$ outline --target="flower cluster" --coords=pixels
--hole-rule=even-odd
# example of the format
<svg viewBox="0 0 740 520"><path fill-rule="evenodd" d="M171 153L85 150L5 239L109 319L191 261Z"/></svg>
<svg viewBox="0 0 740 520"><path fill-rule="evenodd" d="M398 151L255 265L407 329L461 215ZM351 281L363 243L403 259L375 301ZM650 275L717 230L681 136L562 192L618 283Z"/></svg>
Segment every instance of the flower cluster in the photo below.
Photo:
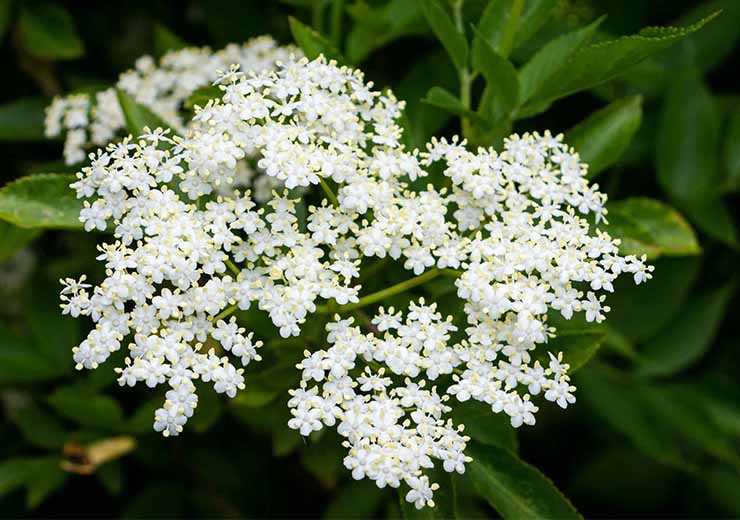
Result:
<svg viewBox="0 0 740 520"><path fill-rule="evenodd" d="M469 438L444 415L452 409L445 403L450 397L439 393L436 386L427 386L426 378L431 381L451 372L460 362L458 348L448 347L451 332L456 329L449 318L443 321L434 304L426 305L422 299L418 304L411 303L406 319L391 309L372 320L384 335L364 334L351 318L327 324L329 349L305 353L306 357L297 367L302 370L301 388L290 391L291 397L289 403L293 417L287 424L305 436L325 426L335 426L338 433L347 439L344 445L349 451L343 462L355 479L370 478L380 487L398 487L403 480L411 489L405 498L420 508L426 505L433 506L432 495L436 485L422 471L434 467L433 459L439 460L445 471L463 473L467 462L472 460L463 453Z"/></svg>
<svg viewBox="0 0 740 520"><path fill-rule="evenodd" d="M125 122L117 97L115 88L120 89L151 110L174 128L181 130L188 121L182 117L183 102L198 89L210 84L216 79L219 70L226 70L232 64L238 63L246 70L272 70L276 62L288 59L291 54L301 54L297 48L280 46L269 36L261 36L250 40L241 45L231 44L215 53L208 47L190 47L166 53L157 63L151 56L145 55L137 60L134 68L120 75L116 87L103 90L91 95L82 93L54 99L46 111L45 132L47 137L56 137L66 131L64 154L66 164L76 164L85 159L85 150L93 145L100 146L106 145L124 129Z"/></svg>
<svg viewBox="0 0 740 520"><path fill-rule="evenodd" d="M212 382L216 391L232 396L245 385L242 367L259 358L259 343L231 315L254 305L266 312L282 337L297 336L308 316L327 300L333 305L360 304L359 268L362 257L390 258L426 280L444 271L453 275L465 318L460 330L424 301L410 305L407 315L381 308L367 335L346 319L328 325L328 349L309 352L300 364L302 386L292 392L290 426L305 434L335 424L349 451L344 463L356 477L395 487L404 481L411 489L406 498L420 507L430 504L436 487L422 471L440 460L445 470L464 472L466 436L444 416L450 411L449 401L474 399L508 415L513 427L535 423L537 395L564 408L575 401L566 361L559 352L547 353L547 341L558 332L547 324L548 312L559 311L566 320L581 312L588 321L601 322L609 309L603 302L618 275L630 273L638 284L650 278L652 269L641 258L619 256L619 242L593 226L606 217L605 196L587 182L578 154L549 132L510 136L499 153L492 149L469 150L464 141L431 140L424 152L404 149L399 119L404 105L389 92L374 91L362 73L326 60L289 57L270 70L247 70L232 66L215 81L224 94L201 107L177 137L157 128L92 153L73 186L86 203L79 217L87 230L113 229L115 241L100 248L107 276L97 287L67 279L62 295L64 313L89 316L96 326L73 354L78 368L95 368L126 342L129 356L120 371L120 384L170 385L164 406L155 413L155 430L177 435L198 404L194 380ZM246 168L288 188L265 198L235 189ZM299 223L295 190L320 185L330 200L308 207L304 224ZM428 176L437 162L445 163L441 177L420 190L413 182ZM463 339L452 343L453 331Z"/></svg>

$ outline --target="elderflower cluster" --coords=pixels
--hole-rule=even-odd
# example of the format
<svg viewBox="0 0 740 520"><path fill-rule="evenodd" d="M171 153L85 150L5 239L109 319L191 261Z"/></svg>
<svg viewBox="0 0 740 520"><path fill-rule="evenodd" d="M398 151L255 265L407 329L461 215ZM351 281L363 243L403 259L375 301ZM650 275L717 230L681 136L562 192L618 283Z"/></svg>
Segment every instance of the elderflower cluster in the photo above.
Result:
<svg viewBox="0 0 740 520"><path fill-rule="evenodd" d="M450 397L427 383L451 372L461 361L456 347L448 346L451 332L457 330L449 318L443 321L434 304L426 305L423 299L411 304L405 321L401 312L382 313L373 320L380 334L364 334L358 326L352 326L353 319L338 320L327 325L329 349L305 353L305 359L296 367L302 371L301 387L290 391L289 407L293 416L288 425L305 436L326 426L333 427L347 440L342 444L349 450L343 462L355 479L370 478L381 488L387 485L396 488L404 481L410 489L405 498L417 507L433 506L433 491L438 488L423 471L434 467L434 459L448 472L465 473L465 463L472 460L464 454L468 437L444 415L452 410L446 403Z"/></svg>
<svg viewBox="0 0 740 520"><path fill-rule="evenodd" d="M305 436L326 426L336 426L349 451L345 464L356 478L370 477L380 486L409 485L407 499L418 507L431 504L435 486L423 472L438 460L447 471L464 472L466 436L445 417L455 401L477 400L508 416L513 427L534 424L539 396L564 408L575 401L566 359L546 347L557 331L547 323L548 313L559 312L566 320L581 312L588 321L601 322L609 308L603 303L617 276L629 273L638 284L652 277L644 258L618 255L619 242L595 227L606 217L606 197L586 181L586 168L575 151L548 132L510 136L500 153L492 149L469 150L464 142L433 139L423 151L404 149L399 119L404 105L389 92L375 92L360 72L323 59L287 58L269 69L241 71L237 64L215 79L224 95L196 109L194 118L176 135L158 128L95 152L72 186L85 201L80 217L86 230L113 230L114 242L102 246L98 259L106 265L106 278L94 288L83 279L63 281L63 312L90 317L96 326L73 353L78 368L95 368L124 345L128 350L125 366L118 368L120 385L169 385L165 403L155 414L155 429L176 436L198 404L194 381L212 382L216 391L232 396L246 385L242 367L259 358L260 343L231 315L255 306L266 313L282 337L299 336L302 324L324 303L362 305L358 281L362 258L391 258L417 276L451 275L464 312L460 324L442 319L434 304L412 303L405 319L401 312L380 310L366 335L348 319L328 325L328 349L307 353L300 365L302 385L291 393L292 427ZM246 167L288 188L264 198L236 188ZM301 202L294 190L320 186L331 200L309 205L310 191ZM411 183L427 176L436 182L422 188ZM432 174L434 163L443 163L442 171Z"/></svg>
<svg viewBox="0 0 740 520"><path fill-rule="evenodd" d="M294 46L279 46L270 36L261 36L252 39L241 45L231 44L215 52L207 47L190 47L168 52L157 62L149 55L142 56L136 62L134 68L121 74L115 87L106 89L92 95L84 93L55 98L46 110L45 133L47 137L56 137L65 132L64 158L67 164L75 164L85 160L85 150L93 146L103 146L113 140L126 126L115 89L120 89L151 110L174 128L182 131L187 121L183 116L183 103L196 90L209 84L216 79L219 70L226 70L232 64L239 64L246 70L273 70L276 62L288 59L291 54L301 54Z"/></svg>

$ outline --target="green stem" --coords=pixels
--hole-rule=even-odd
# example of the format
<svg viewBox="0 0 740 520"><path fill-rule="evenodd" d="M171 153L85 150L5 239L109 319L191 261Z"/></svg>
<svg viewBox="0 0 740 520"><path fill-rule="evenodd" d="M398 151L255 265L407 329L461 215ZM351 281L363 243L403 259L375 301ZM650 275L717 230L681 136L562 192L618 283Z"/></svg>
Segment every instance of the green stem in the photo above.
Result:
<svg viewBox="0 0 740 520"><path fill-rule="evenodd" d="M237 276L240 274L241 270L229 259L228 258L225 262L225 263L227 267L233 274Z"/></svg>
<svg viewBox="0 0 740 520"><path fill-rule="evenodd" d="M343 313L364 307L404 292L427 282L441 275L458 276L458 272L453 270L433 268L422 274L371 294L365 296L359 299L358 303L352 303L331 309L329 305L325 306L317 306L317 313L324 314L333 312L338 313Z"/></svg>
<svg viewBox="0 0 740 520"><path fill-rule="evenodd" d="M333 0L332 2L330 18L330 37L333 44L338 48L339 48L341 41L341 32L344 0Z"/></svg>
<svg viewBox="0 0 740 520"><path fill-rule="evenodd" d="M338 199L329 185L323 178L320 178L320 183L321 187L329 200L334 206L338 207L339 205Z"/></svg>
<svg viewBox="0 0 740 520"><path fill-rule="evenodd" d="M215 323L216 322L229 316L232 314L237 310L238 310L238 306L235 304L230 306L225 309L220 313L210 320Z"/></svg>
<svg viewBox="0 0 740 520"><path fill-rule="evenodd" d="M459 75L460 91L460 100L465 110L471 110L471 88L474 77L467 66L458 71ZM465 32L463 18L463 8L464 0L456 0L453 5L453 18L458 32L465 38ZM462 137L469 137L472 129L471 122L468 117L460 116Z"/></svg>

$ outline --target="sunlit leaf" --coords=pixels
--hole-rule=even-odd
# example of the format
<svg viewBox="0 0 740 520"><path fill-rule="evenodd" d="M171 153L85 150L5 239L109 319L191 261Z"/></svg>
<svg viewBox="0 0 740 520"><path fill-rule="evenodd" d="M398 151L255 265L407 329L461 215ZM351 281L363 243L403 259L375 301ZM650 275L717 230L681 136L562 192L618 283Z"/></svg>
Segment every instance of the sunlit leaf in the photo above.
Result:
<svg viewBox="0 0 740 520"><path fill-rule="evenodd" d="M447 13L438 0L417 0L426 19L436 36L440 41L458 70L459 71L467 68L468 62L468 48L466 38L458 29L448 13Z"/></svg>
<svg viewBox="0 0 740 520"><path fill-rule="evenodd" d="M56 174L49 174L39 174L23 177L0 188L0 218L23 228L70 229L81 229L82 225L78 218L83 203L77 199L75 193L69 186L75 179L74 175Z"/></svg>
<svg viewBox="0 0 740 520"><path fill-rule="evenodd" d="M292 36L296 43L303 51L306 56L310 59L314 59L322 54L328 59L334 59L341 63L345 63L346 59L341 54L339 50L325 37L313 29L309 27L293 17L289 17L289 23Z"/></svg>

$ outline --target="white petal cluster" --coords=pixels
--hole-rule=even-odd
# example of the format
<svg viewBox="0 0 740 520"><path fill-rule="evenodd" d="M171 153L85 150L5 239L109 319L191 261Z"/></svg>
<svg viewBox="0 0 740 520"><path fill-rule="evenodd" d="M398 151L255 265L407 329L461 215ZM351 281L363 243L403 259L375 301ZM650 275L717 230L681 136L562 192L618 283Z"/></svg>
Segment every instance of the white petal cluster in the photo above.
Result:
<svg viewBox="0 0 740 520"><path fill-rule="evenodd" d="M443 321L434 304L426 305L423 299L411 304L405 320L391 309L374 320L382 334L363 334L360 327L352 326L353 319L338 320L327 325L329 349L305 353L305 359L296 367L302 371L301 387L290 391L289 405L293 416L288 425L305 436L326 426L333 427L347 440L342 444L349 450L343 462L355 479L370 478L381 488L388 486L396 488L404 481L410 489L405 498L418 508L435 505L431 497L439 485L430 482L424 471L438 464L447 472L465 473L465 463L472 460L464 454L468 437L445 416L451 409L446 403L450 397L427 383L449 373L462 362L456 349L448 345L450 333L457 330L449 318Z"/></svg>
<svg viewBox="0 0 740 520"><path fill-rule="evenodd" d="M638 284L652 277L644 258L618 255L619 242L596 227L606 217L605 196L585 180L586 168L575 151L549 133L510 136L499 153L492 149L469 150L464 142L433 139L424 152L405 150L399 120L404 105L389 92L375 92L360 72L325 60L288 57L269 70L243 72L235 65L217 79L223 98L209 101L175 137L159 129L112 144L92 155L73 186L86 201L79 217L88 231L113 229L115 241L100 248L107 276L94 288L82 281L66 280L62 295L64 313L89 316L96 326L73 354L79 368L94 368L126 343L129 357L120 371L120 384L170 385L165 404L155 415L155 429L171 435L179 433L197 405L194 381L212 382L216 391L232 396L245 385L242 366L259 359L259 343L230 315L253 305L266 312L282 337L297 336L309 315L326 302L337 305L360 302L360 259L389 257L415 275L453 274L465 319L460 331L430 303L411 304L407 314L383 309L372 321L373 334L365 334L348 319L328 325L328 349L309 352L299 366L304 384L291 394L292 427L304 434L334 425L350 450L344 463L356 478L370 477L380 486L409 485L407 499L418 507L430 504L436 485L422 472L439 460L446 471L464 471L466 437L447 418L450 396L460 401L475 399L508 416L513 427L535 423L538 395L564 408L576 401L563 355L548 352L547 341L558 332L546 322L548 313L559 312L566 320L581 312L589 322L602 322L609 309L604 301L619 274L630 274ZM272 191L268 181L260 197L233 189L255 173L291 189L321 186L333 201L308 207L305 226L299 226L296 193ZM413 182L426 177L435 181L421 189Z"/></svg>
<svg viewBox="0 0 740 520"><path fill-rule="evenodd" d="M182 130L187 122L182 113L184 101L199 88L209 85L218 77L218 71L227 69L231 64L240 64L244 70L272 70L277 62L301 53L294 46L280 46L269 36L261 36L252 39L241 45L231 44L215 52L207 47L191 47L167 52L157 63L151 56L145 55L137 60L134 68L121 74L115 87L103 90L92 95L84 93L55 98L46 110L45 133L47 137L56 137L66 132L64 154L66 164L76 164L85 159L85 150L93 146L104 146L118 136L125 127L125 121L117 97L115 88L121 89L139 103L147 107L178 131Z"/></svg>

